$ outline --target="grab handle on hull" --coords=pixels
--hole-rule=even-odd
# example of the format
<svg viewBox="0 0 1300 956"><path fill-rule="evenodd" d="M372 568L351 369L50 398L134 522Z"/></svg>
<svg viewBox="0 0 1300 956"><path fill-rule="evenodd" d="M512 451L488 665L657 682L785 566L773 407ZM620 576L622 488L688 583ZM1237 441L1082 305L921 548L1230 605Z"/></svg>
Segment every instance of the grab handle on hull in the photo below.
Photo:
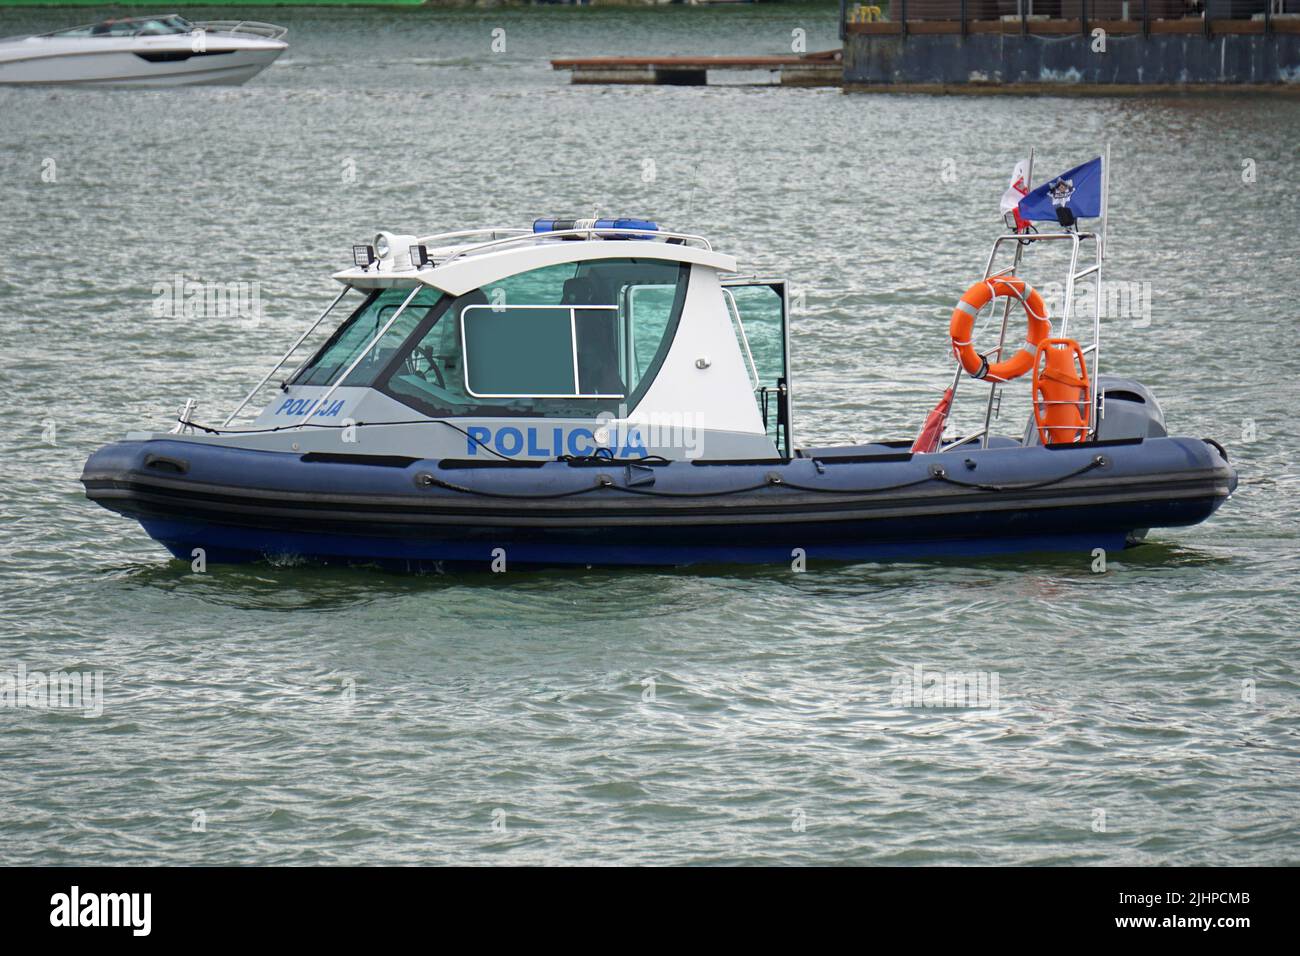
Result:
<svg viewBox="0 0 1300 956"><path fill-rule="evenodd" d="M152 470L184 475L189 472L189 464L186 460L167 456L152 454L145 455L143 466Z"/></svg>

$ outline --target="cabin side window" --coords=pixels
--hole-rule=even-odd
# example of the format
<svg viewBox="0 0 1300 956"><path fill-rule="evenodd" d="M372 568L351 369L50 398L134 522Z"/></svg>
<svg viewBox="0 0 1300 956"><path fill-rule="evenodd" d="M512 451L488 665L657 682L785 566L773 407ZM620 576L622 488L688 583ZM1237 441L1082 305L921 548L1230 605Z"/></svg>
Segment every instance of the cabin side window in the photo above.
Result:
<svg viewBox="0 0 1300 956"><path fill-rule="evenodd" d="M634 407L662 363L680 318L690 267L675 262L629 259L587 260L551 266L510 276L461 296L421 323L401 359L383 381L383 390L406 404L433 416L537 416L591 418L603 412L618 413L619 406Z"/></svg>

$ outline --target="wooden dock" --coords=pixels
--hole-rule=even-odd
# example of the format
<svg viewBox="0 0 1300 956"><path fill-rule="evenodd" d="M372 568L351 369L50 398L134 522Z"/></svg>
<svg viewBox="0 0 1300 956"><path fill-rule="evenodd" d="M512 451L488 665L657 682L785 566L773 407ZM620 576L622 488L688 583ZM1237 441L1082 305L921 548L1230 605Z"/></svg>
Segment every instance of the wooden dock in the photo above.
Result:
<svg viewBox="0 0 1300 956"><path fill-rule="evenodd" d="M834 50L797 55L725 56L677 56L639 57L617 56L558 59L550 61L553 69L571 71L571 82L575 84L629 84L706 85L711 71L766 71L779 73L779 84L787 86L841 86L843 79L842 51Z"/></svg>

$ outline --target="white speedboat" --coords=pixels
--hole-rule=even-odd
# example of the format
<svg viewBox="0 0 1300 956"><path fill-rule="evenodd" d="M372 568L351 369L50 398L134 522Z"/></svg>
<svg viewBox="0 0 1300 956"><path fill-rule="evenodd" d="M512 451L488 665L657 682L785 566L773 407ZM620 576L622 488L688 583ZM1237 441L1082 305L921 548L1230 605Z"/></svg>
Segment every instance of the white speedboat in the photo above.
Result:
<svg viewBox="0 0 1300 956"><path fill-rule="evenodd" d="M204 84L241 85L273 62L288 46L283 40L288 28L252 21L190 21L172 14L162 16L110 19L48 34L0 40L0 84L65 84L154 87Z"/></svg>

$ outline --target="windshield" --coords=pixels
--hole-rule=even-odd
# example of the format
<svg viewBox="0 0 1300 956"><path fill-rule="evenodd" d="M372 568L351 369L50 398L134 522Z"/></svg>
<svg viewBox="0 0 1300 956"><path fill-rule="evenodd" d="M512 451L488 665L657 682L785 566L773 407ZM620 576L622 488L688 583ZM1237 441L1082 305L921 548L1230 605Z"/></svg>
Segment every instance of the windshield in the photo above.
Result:
<svg viewBox="0 0 1300 956"><path fill-rule="evenodd" d="M427 315L440 298L440 293L427 287L422 287L404 311L398 312L413 290L409 288L394 287L373 292L361 306L344 322L290 383L294 385L332 386L392 318L397 317L380 342L370 350L342 384L349 386L369 386L378 372L383 369L394 356L396 350Z"/></svg>
<svg viewBox="0 0 1300 956"><path fill-rule="evenodd" d="M191 33L194 28L190 22L177 14L159 17L110 19L53 33L46 35L53 37L129 37L139 35L170 35Z"/></svg>

